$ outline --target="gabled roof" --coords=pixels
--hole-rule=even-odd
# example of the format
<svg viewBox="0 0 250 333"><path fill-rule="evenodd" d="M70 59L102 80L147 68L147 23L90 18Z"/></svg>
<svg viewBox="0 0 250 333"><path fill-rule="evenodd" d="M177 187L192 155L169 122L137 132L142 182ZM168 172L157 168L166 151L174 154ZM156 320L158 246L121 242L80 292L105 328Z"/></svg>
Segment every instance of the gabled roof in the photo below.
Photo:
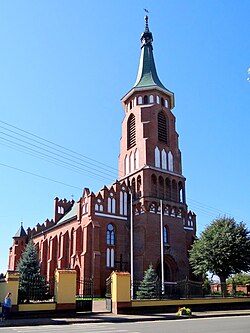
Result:
<svg viewBox="0 0 250 333"><path fill-rule="evenodd" d="M78 206L77 202L75 202L70 210L58 221L56 225L62 224L70 220L71 220L77 216L77 210Z"/></svg>
<svg viewBox="0 0 250 333"><path fill-rule="evenodd" d="M21 237L27 237L27 235L22 225L21 226L16 233L14 237L14 238Z"/></svg>

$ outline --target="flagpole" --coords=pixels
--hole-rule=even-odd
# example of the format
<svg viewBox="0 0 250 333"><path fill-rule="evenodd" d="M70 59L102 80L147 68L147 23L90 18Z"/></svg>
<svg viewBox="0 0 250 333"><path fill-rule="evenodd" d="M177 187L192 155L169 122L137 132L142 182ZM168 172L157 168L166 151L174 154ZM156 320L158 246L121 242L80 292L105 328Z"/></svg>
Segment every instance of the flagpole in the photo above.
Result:
<svg viewBox="0 0 250 333"><path fill-rule="evenodd" d="M163 295L165 292L164 275L164 246L163 241L164 243L163 236L164 238L163 231L163 207L162 200L160 200L160 205L161 215L160 222L161 234L160 232L161 238L161 290Z"/></svg>
<svg viewBox="0 0 250 333"><path fill-rule="evenodd" d="M132 300L134 296L133 279L134 272L133 261L133 213L132 192L130 188L130 244L131 266L131 298Z"/></svg>

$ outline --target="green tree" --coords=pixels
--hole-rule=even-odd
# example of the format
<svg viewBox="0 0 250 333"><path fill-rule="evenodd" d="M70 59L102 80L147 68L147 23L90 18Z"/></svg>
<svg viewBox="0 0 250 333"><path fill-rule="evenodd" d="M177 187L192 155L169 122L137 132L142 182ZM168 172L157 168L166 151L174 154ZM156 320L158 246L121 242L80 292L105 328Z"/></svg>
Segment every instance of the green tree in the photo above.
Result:
<svg viewBox="0 0 250 333"><path fill-rule="evenodd" d="M19 273L19 293L20 301L26 300L27 301L32 300L45 299L45 296L48 291L47 284L45 278L40 276L40 264L37 251L34 244L33 240L30 240L22 254L21 258L17 265L17 270Z"/></svg>
<svg viewBox="0 0 250 333"><path fill-rule="evenodd" d="M142 281L141 280L140 285L137 292L137 298L142 299L149 299L156 298L157 296L157 275L151 264L148 269L144 272L144 277Z"/></svg>
<svg viewBox="0 0 250 333"><path fill-rule="evenodd" d="M249 232L243 222L237 224L233 218L223 217L215 220L209 225L201 235L200 239L195 240L190 251L190 263L195 275L203 274L208 271L219 276L222 287L222 293L224 297L227 293L226 280L231 274L235 274L244 271L248 271L250 268L250 241Z"/></svg>
<svg viewBox="0 0 250 333"><path fill-rule="evenodd" d="M248 273L242 273L244 272L233 275L235 276L230 277L227 279L227 283L233 283L234 280L236 284L237 285L247 285L245 284L250 283L250 274Z"/></svg>

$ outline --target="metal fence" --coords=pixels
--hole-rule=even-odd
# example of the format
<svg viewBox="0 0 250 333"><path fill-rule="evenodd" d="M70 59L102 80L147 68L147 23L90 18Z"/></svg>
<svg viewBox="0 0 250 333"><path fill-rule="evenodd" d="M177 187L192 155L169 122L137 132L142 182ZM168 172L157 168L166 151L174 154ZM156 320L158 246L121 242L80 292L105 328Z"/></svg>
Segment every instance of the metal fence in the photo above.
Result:
<svg viewBox="0 0 250 333"><path fill-rule="evenodd" d="M226 287L227 291L224 295L222 292L221 284L215 283L208 283L204 284L199 282L186 279L181 281L175 282L165 282L163 288L160 280L155 282L153 290L151 288L150 293L147 294L147 292L143 293L143 298L156 299L179 299L184 298L189 299L193 298L214 297L250 297L250 284L243 285L237 285L227 284ZM138 295L141 295L140 291L141 281L134 281L133 286L134 295L133 298L135 299L139 299Z"/></svg>
<svg viewBox="0 0 250 333"><path fill-rule="evenodd" d="M47 281L45 276L37 275L33 276L29 276L27 275L22 278L19 282L18 299L18 303L41 302L47 301L47 302L51 301L52 303L54 300L54 279Z"/></svg>
<svg viewBox="0 0 250 333"><path fill-rule="evenodd" d="M92 311L93 303L93 281L91 280L77 280L77 287L78 293L76 296L76 311Z"/></svg>
<svg viewBox="0 0 250 333"><path fill-rule="evenodd" d="M143 298L166 299L171 299L190 298L203 297L202 283L194 281L189 280L185 280L176 282L165 282L163 286L160 280L155 282L154 287L149 294L145 293L143 294ZM141 281L134 281L133 286L134 295L134 299L138 299L140 294L141 286Z"/></svg>

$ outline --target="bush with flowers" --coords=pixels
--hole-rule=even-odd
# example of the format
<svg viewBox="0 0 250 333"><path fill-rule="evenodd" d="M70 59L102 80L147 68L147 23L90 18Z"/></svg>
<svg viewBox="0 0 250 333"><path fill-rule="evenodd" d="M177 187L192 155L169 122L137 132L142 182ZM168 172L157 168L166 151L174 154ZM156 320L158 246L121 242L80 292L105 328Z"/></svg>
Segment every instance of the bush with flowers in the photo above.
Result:
<svg viewBox="0 0 250 333"><path fill-rule="evenodd" d="M184 315L192 315L191 309L189 308L183 307L179 307L177 313L175 314L179 316Z"/></svg>

